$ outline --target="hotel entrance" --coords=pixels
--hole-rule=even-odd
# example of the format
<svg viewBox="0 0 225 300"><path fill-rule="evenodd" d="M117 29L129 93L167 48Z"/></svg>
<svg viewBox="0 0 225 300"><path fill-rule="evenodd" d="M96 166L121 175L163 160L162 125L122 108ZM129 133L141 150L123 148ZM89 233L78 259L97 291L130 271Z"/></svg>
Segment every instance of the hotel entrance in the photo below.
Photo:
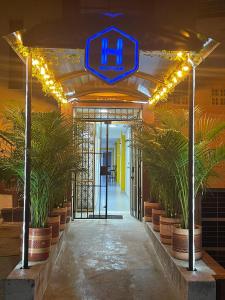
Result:
<svg viewBox="0 0 225 300"><path fill-rule="evenodd" d="M82 158L82 172L78 173L73 179L73 210L75 219L110 219L114 218L118 219L123 218L123 214L129 213L133 216L141 220L142 216L142 169L141 154L139 150L135 149L132 137L132 124L141 122L141 110L132 108L74 108L74 118L78 123L82 131L79 140L75 140L75 146L79 148L79 151Z"/></svg>

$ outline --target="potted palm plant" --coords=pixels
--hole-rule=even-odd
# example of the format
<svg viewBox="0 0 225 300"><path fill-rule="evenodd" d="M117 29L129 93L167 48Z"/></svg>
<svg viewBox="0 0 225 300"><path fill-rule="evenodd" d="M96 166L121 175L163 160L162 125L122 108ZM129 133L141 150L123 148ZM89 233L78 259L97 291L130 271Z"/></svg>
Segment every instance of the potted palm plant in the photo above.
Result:
<svg viewBox="0 0 225 300"><path fill-rule="evenodd" d="M165 215L160 217L161 221L160 228L161 240L165 243L173 243L174 256L183 259L188 259L188 160L188 141L187 137L188 119L188 115L187 111L181 110L172 111L159 109L161 110L155 112L157 122L152 126L148 125L147 128L142 129L142 133L140 136L140 129L136 138L138 146L142 149L144 162L149 168L149 175L150 179L158 183L157 188L161 197L165 211ZM207 183L210 176L215 175L214 168L225 159L224 139L218 140L222 132L224 132L225 126L224 122L217 122L196 108L197 119L195 151L196 149L196 172L195 185L196 197L200 195ZM201 229L198 225L195 231L196 237L196 258L201 258ZM216 148L212 145L217 142Z"/></svg>
<svg viewBox="0 0 225 300"><path fill-rule="evenodd" d="M181 220L181 225L175 225L173 229L172 244L173 253L176 258L188 260L188 237L189 233L188 226L188 145L187 133L188 123L188 112L183 110L171 111L165 111L159 111L157 116L160 120L163 128L167 128L177 131L176 138L171 137L171 149L173 153L173 158L168 156L169 161L173 160L173 166L170 171L174 180L174 184L177 195L177 200L180 204ZM196 124L195 155L195 198L201 198L201 195L208 182L209 178L216 175L215 168L217 165L225 160L225 144L222 135L225 129L225 123L222 121L216 120L196 108L196 114L197 120ZM197 260L202 256L201 241L201 227L196 224L195 235L195 254Z"/></svg>
<svg viewBox="0 0 225 300"><path fill-rule="evenodd" d="M60 214L60 230L64 229L67 221L71 215L71 201L69 201L71 198L71 176L72 172L77 173L75 172L81 171L80 164L81 159L79 150L76 148L79 146L74 144L75 135L80 135L82 129L81 125L73 122L69 119L64 119L63 124L64 124L63 128L64 129L60 128L60 148L57 152L55 156L55 160L56 162L53 174L54 181L52 182L51 191L51 212Z"/></svg>
<svg viewBox="0 0 225 300"><path fill-rule="evenodd" d="M170 171L173 166L174 151L172 151L170 142L173 135L175 138L177 133L174 131L165 130L156 126L144 124L140 135L140 130L136 136L136 145L141 148L143 155L143 160L149 171L150 185L151 192L153 192L160 205L159 207L152 209L153 229L160 232L161 242L169 244L171 243L172 231L173 224L179 223L178 215L180 210L176 192L174 178Z"/></svg>
<svg viewBox="0 0 225 300"><path fill-rule="evenodd" d="M216 145L216 141L221 134L225 129L225 123L216 123L211 119L207 117L206 121L208 128L196 128L195 155L195 199L199 198L200 200L204 190L207 186L209 178L216 175L215 169L220 163L225 161L225 145L224 141ZM188 226L188 216L189 218L188 209L188 161L187 157L188 150L188 146L186 143L186 150L182 151L174 171L180 204L181 206L181 226L174 227L172 245L173 253L176 258L188 260L188 237L189 233ZM197 260L202 257L202 234L200 225L196 225L195 232L195 254ZM199 122L204 122L200 116ZM211 122L212 128L208 126ZM206 116L202 117L206 119Z"/></svg>
<svg viewBox="0 0 225 300"><path fill-rule="evenodd" d="M70 126L65 117L58 112L51 112L49 113L32 113L32 120L31 161L31 198L30 221L29 244L29 260L43 260L48 257L51 243L51 230L53 225L53 236L56 242L57 240L56 232L52 222L48 219L49 211L54 205L54 185L61 180L59 170L61 168L67 173L76 166L69 157L67 163L64 157L67 153L67 146L71 151L72 137L72 126ZM2 163L6 169L10 170L18 179L18 184L23 185L24 175L23 177L24 165L24 138L25 118L23 112L15 109L8 112L7 119L10 125L8 129L1 133L5 136L14 144L13 150L11 156L4 159ZM76 156L76 152L72 151L73 156ZM77 162L77 158L73 160Z"/></svg>

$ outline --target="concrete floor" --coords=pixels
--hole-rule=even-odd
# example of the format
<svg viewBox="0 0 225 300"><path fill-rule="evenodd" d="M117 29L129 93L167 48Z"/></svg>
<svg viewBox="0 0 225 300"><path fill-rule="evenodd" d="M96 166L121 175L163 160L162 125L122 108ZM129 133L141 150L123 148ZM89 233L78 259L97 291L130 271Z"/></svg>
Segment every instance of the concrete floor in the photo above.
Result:
<svg viewBox="0 0 225 300"><path fill-rule="evenodd" d="M89 300L127 300L135 299L138 300L174 300L176 299L157 259L148 236L142 223L127 215L125 215L123 220L76 220L71 226L68 235L68 241L65 243L57 261L56 261L44 299L49 300L76 299Z"/></svg>

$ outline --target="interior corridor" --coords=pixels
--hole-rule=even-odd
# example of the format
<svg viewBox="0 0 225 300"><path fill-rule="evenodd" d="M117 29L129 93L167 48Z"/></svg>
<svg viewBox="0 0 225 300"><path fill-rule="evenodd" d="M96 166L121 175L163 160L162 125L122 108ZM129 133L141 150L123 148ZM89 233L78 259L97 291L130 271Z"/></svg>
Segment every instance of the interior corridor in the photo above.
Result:
<svg viewBox="0 0 225 300"><path fill-rule="evenodd" d="M108 188L108 207L109 213L112 212L122 212L122 213L131 211L130 210L130 200L127 194L127 193L121 191L121 189L119 185L115 184L110 184Z"/></svg>
<svg viewBox="0 0 225 300"><path fill-rule="evenodd" d="M121 191L121 189L119 185L115 183L109 183L108 188L108 213L111 214L119 214L119 213L123 214L124 212L127 213L130 211L130 199L127 194L127 193ZM99 197L97 202L96 204L96 208L99 208L100 205L100 211L103 215L105 211L105 197L106 197L105 193L105 188L101 188L101 197Z"/></svg>
<svg viewBox="0 0 225 300"><path fill-rule="evenodd" d="M63 245L62 250L55 264L45 296L44 300L61 300L72 299L81 300L85 299L102 300L110 299L117 300L135 299L140 300L174 300L177 298L172 293L171 288L164 275L160 264L157 259L149 238L146 233L143 224L127 214L123 220L77 220L73 223L70 226L66 243Z"/></svg>

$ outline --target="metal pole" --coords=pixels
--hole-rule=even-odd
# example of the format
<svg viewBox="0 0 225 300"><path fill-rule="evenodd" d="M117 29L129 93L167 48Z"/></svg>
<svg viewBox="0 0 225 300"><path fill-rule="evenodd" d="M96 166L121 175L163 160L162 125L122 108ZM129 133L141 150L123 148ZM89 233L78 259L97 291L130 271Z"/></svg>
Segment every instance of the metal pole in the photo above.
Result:
<svg viewBox="0 0 225 300"><path fill-rule="evenodd" d="M31 54L29 54L26 61L26 92L25 115L25 142L24 165L24 198L23 221L23 225L22 248L22 268L27 269L28 267L28 259L29 237L29 226L30 204L30 183L31 161L30 153L31 149L31 109L32 87L32 58Z"/></svg>
<svg viewBox="0 0 225 300"><path fill-rule="evenodd" d="M192 75L190 79L191 89L190 87L189 110L189 149L188 153L189 159L189 172L188 176L189 192L188 196L189 212L189 271L195 271L195 246L194 242L195 226L195 152L194 148L195 138L195 67L192 62Z"/></svg>
<svg viewBox="0 0 225 300"><path fill-rule="evenodd" d="M108 139L109 129L109 124L107 121L106 126L106 205L105 216L106 220L108 216L108 159L109 143Z"/></svg>

